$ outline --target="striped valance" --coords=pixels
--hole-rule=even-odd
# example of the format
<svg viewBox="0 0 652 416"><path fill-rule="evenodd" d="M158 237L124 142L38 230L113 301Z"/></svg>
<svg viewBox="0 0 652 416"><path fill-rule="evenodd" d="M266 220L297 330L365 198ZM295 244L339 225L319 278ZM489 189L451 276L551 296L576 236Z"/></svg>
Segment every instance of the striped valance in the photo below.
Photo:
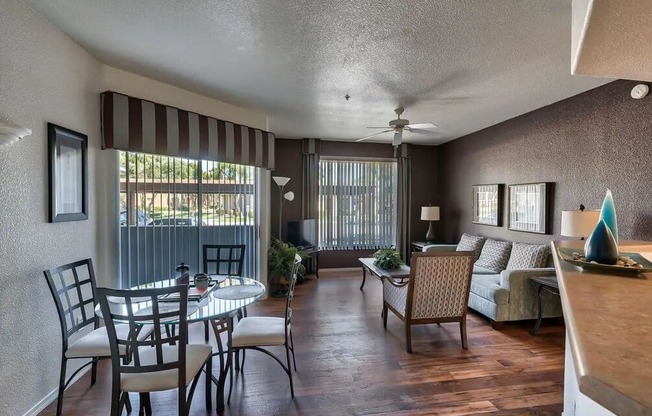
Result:
<svg viewBox="0 0 652 416"><path fill-rule="evenodd" d="M196 113L114 92L108 91L101 94L102 112L102 149L115 149L146 153L231 163L274 169L274 155L275 137L273 133L201 115Z"/></svg>

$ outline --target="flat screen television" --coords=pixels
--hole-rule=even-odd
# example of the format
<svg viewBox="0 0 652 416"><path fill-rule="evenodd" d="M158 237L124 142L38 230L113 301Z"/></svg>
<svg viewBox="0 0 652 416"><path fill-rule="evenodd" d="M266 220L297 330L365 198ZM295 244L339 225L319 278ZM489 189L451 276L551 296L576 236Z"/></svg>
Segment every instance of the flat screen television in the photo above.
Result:
<svg viewBox="0 0 652 416"><path fill-rule="evenodd" d="M305 219L307 220L289 221L287 224L287 242L293 245L306 248L309 247L316 247L318 243L317 238L317 224L315 219Z"/></svg>

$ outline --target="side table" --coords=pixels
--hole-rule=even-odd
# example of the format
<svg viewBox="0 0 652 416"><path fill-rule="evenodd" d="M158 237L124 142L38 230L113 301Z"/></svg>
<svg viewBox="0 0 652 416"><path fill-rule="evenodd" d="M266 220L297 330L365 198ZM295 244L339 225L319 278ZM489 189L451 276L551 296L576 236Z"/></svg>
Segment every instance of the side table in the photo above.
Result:
<svg viewBox="0 0 652 416"><path fill-rule="evenodd" d="M381 269L374 265L375 258L358 258L359 261L362 267L363 275L363 279L360 288L362 291L366 280L366 275L367 271L382 280L384 278L400 279L402 283L405 279L409 278L410 272L410 268L406 265L402 265L399 269L387 270Z"/></svg>
<svg viewBox="0 0 652 416"><path fill-rule="evenodd" d="M309 265L308 272L314 271L316 275L317 279L319 279L319 251L320 251L318 247L308 247L301 249L310 263Z"/></svg>
<svg viewBox="0 0 652 416"><path fill-rule="evenodd" d="M411 242L411 251L414 252L421 252L425 246L432 244L435 244L433 243L426 242L420 241L416 241L418 242Z"/></svg>
<svg viewBox="0 0 652 416"><path fill-rule="evenodd" d="M556 296L560 296L558 281L556 276L544 276L540 277L530 277L530 280L536 285L538 285L537 295L538 309L538 316L535 325L531 331L531 334L535 336L538 331L542 320L543 310L543 300L542 298L544 290Z"/></svg>

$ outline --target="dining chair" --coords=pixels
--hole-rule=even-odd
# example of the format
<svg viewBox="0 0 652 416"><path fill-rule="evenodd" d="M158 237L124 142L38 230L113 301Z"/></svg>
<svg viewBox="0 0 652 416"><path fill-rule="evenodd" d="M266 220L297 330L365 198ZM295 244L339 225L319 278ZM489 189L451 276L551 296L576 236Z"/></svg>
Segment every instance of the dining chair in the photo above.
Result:
<svg viewBox="0 0 652 416"><path fill-rule="evenodd" d="M292 304L297 277L297 271L302 260L301 256L297 254L292 268L291 277L288 281L288 289L284 317L253 316L241 318L233 330L231 342L229 349L231 353L249 349L259 351L268 355L278 362L289 377L291 395L294 399L293 379L290 360L290 351L295 372L296 370L296 362L291 327L293 313ZM276 356L264 348L273 346L285 346L287 366ZM236 371L240 371L240 365L236 357L235 366ZM232 384L227 401L230 402ZM243 355L242 368L244 368L244 353Z"/></svg>
<svg viewBox="0 0 652 416"><path fill-rule="evenodd" d="M212 274L234 276L242 277L246 245L203 244L203 273ZM209 341L209 323L205 320L204 327L205 341ZM242 308L238 313L238 319L246 315L246 308ZM219 323L217 326L213 325L214 331L225 327ZM215 331L216 339L219 335Z"/></svg>
<svg viewBox="0 0 652 416"><path fill-rule="evenodd" d="M212 274L236 276L242 276L246 245L220 245L203 244L203 272L207 274Z"/></svg>
<svg viewBox="0 0 652 416"><path fill-rule="evenodd" d="M89 258L60 266L43 272L54 300L60 325L62 342L60 374L57 401L57 416L62 414L64 391L79 372L91 364L91 386L95 384L97 376L97 364L100 359L106 359L111 357L111 351L106 327L100 327L100 318L95 314L96 298L96 283L92 260ZM70 377L66 379L67 362L72 359L83 359L90 360L75 371ZM152 332L152 326L145 326L139 329L138 337L145 340ZM122 325L115 328L119 333L125 335L129 330L128 326ZM120 351L121 356L125 355L126 351L123 347ZM129 410L130 404L126 403Z"/></svg>
<svg viewBox="0 0 652 416"><path fill-rule="evenodd" d="M424 324L452 322L459 322L463 349L467 348L466 318L471 279L471 273L474 260L474 252L428 252L412 253L410 275L408 282L398 283L390 279L383 279L383 308L382 312L383 326L387 329L387 315L389 309L402 320L405 325L406 346L407 352L412 353L411 334L411 326Z"/></svg>
<svg viewBox="0 0 652 416"><path fill-rule="evenodd" d="M98 288L98 296L102 314L106 322L110 342L112 365L112 387L111 416L119 416L128 400L129 393L136 392L140 394L141 413L151 414L150 393L178 388L178 415L185 416L189 414L192 398L202 370L206 371L206 407L208 411L211 407L212 359L212 349L210 345L202 344L188 344L187 314L188 310L188 288L185 284L171 287L136 290L127 290ZM152 340L141 340L137 337L138 327L144 324L151 324L154 330ZM169 335L161 327L170 321L179 325L175 335ZM127 322L129 330L126 334L118 331L118 322ZM160 297L178 296L179 302L161 302ZM126 362L119 357L123 347L128 353ZM112 306L110 302L125 305L121 307ZM149 307L137 308L144 303Z"/></svg>

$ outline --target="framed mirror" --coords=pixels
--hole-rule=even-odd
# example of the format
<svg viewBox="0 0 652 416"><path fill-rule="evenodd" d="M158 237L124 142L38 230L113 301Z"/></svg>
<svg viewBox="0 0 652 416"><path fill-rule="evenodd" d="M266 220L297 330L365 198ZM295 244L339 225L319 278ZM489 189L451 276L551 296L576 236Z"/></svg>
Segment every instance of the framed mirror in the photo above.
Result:
<svg viewBox="0 0 652 416"><path fill-rule="evenodd" d="M49 222L55 222L76 221L88 219L88 206L87 177L88 173L87 162L87 136L48 122L48 149L49 177Z"/></svg>
<svg viewBox="0 0 652 416"><path fill-rule="evenodd" d="M508 227L510 230L544 234L549 234L551 194L553 183L532 183L530 184L521 184L509 185L509 223Z"/></svg>
<svg viewBox="0 0 652 416"><path fill-rule="evenodd" d="M503 192L504 186L500 184L487 184L483 185L473 185L472 190L472 223L502 227L502 208Z"/></svg>

